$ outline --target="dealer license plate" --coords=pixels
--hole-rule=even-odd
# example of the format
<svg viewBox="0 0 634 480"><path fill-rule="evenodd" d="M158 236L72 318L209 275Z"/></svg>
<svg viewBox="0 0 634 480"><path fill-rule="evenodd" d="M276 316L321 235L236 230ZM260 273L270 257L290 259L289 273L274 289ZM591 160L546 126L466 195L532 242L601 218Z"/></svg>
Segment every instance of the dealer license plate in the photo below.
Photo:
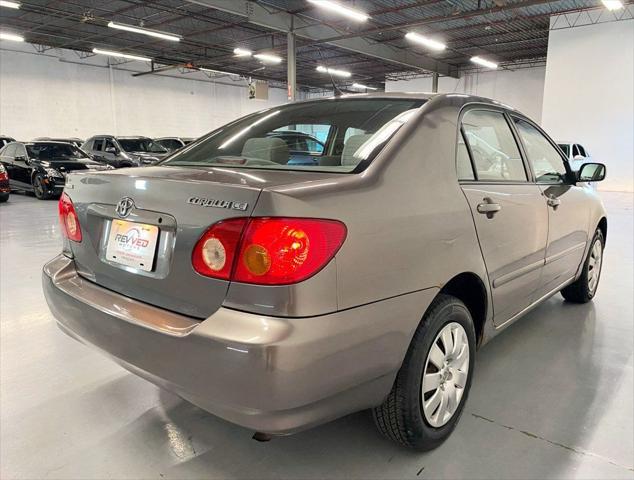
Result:
<svg viewBox="0 0 634 480"><path fill-rule="evenodd" d="M159 230L157 226L143 224L121 220L113 219L106 250L106 259L112 262L146 271L151 271L153 267Z"/></svg>

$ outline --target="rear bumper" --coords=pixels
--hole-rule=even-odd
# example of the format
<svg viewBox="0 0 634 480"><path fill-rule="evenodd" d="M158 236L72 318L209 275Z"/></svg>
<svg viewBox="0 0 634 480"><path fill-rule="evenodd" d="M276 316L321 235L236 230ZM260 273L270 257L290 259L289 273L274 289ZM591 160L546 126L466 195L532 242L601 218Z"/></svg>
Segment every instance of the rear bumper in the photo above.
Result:
<svg viewBox="0 0 634 480"><path fill-rule="evenodd" d="M275 434L291 433L360 410L380 404L389 391L405 354L413 332L437 290L429 289L334 314L307 318L278 318L252 314L221 308L203 322L151 306L105 289L77 275L73 261L60 255L44 266L43 286L46 299L62 330L81 341L94 346L111 356L127 369L179 395L211 413L252 430Z"/></svg>

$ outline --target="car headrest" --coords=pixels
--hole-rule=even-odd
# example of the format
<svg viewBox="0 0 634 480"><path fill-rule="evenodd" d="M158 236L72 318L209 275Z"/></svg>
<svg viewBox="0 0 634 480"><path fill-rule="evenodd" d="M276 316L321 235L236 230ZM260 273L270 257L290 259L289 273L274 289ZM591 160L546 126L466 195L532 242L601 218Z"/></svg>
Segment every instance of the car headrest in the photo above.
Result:
<svg viewBox="0 0 634 480"><path fill-rule="evenodd" d="M345 166L356 165L363 159L354 156L357 151L366 141L372 137L372 134L361 134L355 135L349 137L344 146L341 157L341 165Z"/></svg>
<svg viewBox="0 0 634 480"><path fill-rule="evenodd" d="M276 138L250 138L244 144L241 155L245 157L257 158L274 162L280 164L287 164L289 157L289 150L287 144L282 139Z"/></svg>

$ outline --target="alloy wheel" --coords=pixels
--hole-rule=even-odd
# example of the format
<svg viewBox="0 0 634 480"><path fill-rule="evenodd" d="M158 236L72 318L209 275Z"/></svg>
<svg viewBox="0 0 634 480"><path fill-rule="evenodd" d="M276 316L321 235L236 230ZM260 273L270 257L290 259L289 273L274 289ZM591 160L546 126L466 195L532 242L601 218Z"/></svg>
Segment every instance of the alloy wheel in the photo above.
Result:
<svg viewBox="0 0 634 480"><path fill-rule="evenodd" d="M588 272L587 276L588 280L588 288L591 294L595 294L594 293L597 287L601 271L602 261L602 243L600 239L601 238L597 238L594 243L591 250L590 257L588 263Z"/></svg>
<svg viewBox="0 0 634 480"><path fill-rule="evenodd" d="M427 357L423 374L421 393L421 402L425 418L431 427L439 428L447 424L457 410L465 390L469 373L469 345L466 332L461 324L453 322L444 326L440 331L433 342Z"/></svg>

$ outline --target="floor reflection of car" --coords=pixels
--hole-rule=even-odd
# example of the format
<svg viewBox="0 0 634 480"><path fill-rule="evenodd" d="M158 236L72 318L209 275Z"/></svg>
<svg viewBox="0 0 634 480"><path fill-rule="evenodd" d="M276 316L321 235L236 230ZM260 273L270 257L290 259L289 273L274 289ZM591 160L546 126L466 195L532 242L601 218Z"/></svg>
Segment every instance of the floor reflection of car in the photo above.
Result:
<svg viewBox="0 0 634 480"><path fill-rule="evenodd" d="M379 431L398 443L423 450L436 447L451 434L466 403L478 348L541 302L559 292L570 302L587 303L596 295L608 222L598 196L577 182L604 178L604 165L588 164L575 176L559 149L537 124L515 110L476 96L401 94L396 92L299 102L276 106L225 125L151 168L69 176L60 204L64 239L62 252L43 268L44 295L64 332L118 359L123 366L219 416L259 433L257 438L296 432L353 412L371 408ZM298 148L305 151L322 150L315 165L296 165L288 137L309 140L299 129L326 139L322 146ZM499 358L507 366L519 359Z"/></svg>
<svg viewBox="0 0 634 480"><path fill-rule="evenodd" d="M5 202L9 199L10 193L10 184L7 172L3 164L0 162L0 203Z"/></svg>
<svg viewBox="0 0 634 480"><path fill-rule="evenodd" d="M153 140L164 148L170 153L180 149L195 140L194 138L184 137L160 137Z"/></svg>
<svg viewBox="0 0 634 480"><path fill-rule="evenodd" d="M81 148L92 155L95 159L106 163L116 168L153 165L168 155L168 151L162 146L150 138L141 136L119 136L99 135L90 138L83 144Z"/></svg>
<svg viewBox="0 0 634 480"><path fill-rule="evenodd" d="M303 132L290 130L269 132L266 137L273 138L278 138L283 140L287 145L289 150L290 156L288 164L295 165L317 165L319 162L319 157L323 154L325 146L323 142L311 135Z"/></svg>
<svg viewBox="0 0 634 480"><path fill-rule="evenodd" d="M58 142L69 143L79 148L80 148L84 141L81 139L76 137L58 138L44 137L40 137L33 140L34 141L49 141Z"/></svg>
<svg viewBox="0 0 634 480"><path fill-rule="evenodd" d="M64 187L65 177L68 172L83 170L101 171L113 168L93 160L84 152L72 144L61 142L43 141L41 142L14 142L7 145L0 151L0 161L8 173L11 188L33 192L38 199L46 199L61 194Z"/></svg>

